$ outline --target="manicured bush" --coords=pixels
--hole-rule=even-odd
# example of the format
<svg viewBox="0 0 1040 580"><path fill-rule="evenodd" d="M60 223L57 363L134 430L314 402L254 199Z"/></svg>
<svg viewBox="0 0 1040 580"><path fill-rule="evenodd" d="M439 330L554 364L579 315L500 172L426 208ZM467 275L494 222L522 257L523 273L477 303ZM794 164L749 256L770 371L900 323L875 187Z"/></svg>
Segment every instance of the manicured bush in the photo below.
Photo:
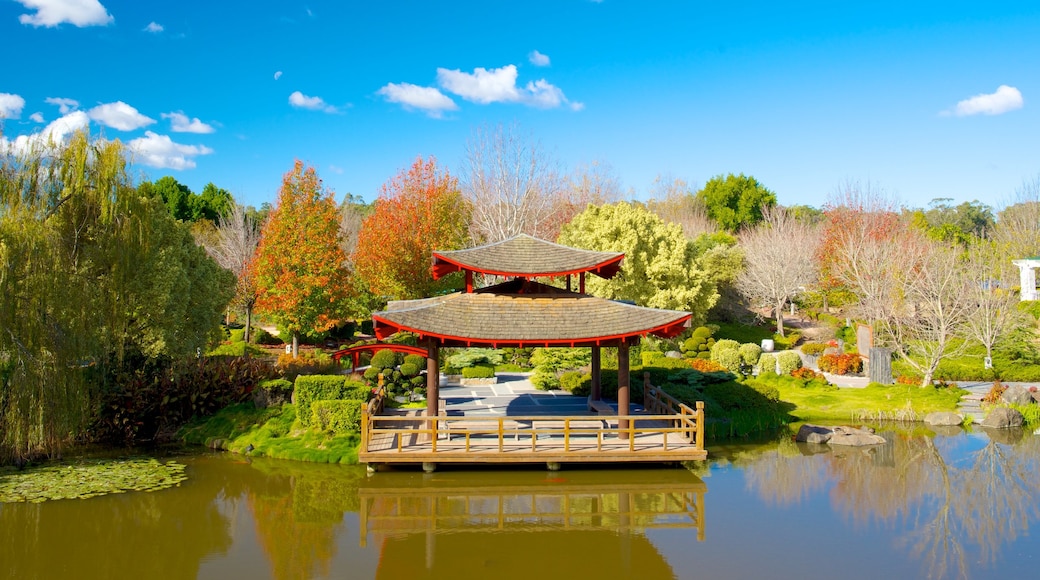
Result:
<svg viewBox="0 0 1040 580"><path fill-rule="evenodd" d="M816 379L825 379L822 373L819 373L807 367L802 367L794 370L790 373L793 377L809 381Z"/></svg>
<svg viewBox="0 0 1040 580"><path fill-rule="evenodd" d="M739 351L739 344L734 340L727 339L717 340L711 351L710 360L714 361L718 363L729 370L736 372L740 371L741 358Z"/></svg>
<svg viewBox="0 0 1040 580"><path fill-rule="evenodd" d="M751 343L747 343L740 345L739 350L742 366L746 366L750 367L756 364L762 353L762 349L759 345Z"/></svg>
<svg viewBox="0 0 1040 580"><path fill-rule="evenodd" d="M231 342L243 342L244 338L245 328L240 328L238 329L229 329L228 338Z"/></svg>
<svg viewBox="0 0 1040 580"><path fill-rule="evenodd" d="M311 412L309 424L315 429L326 432L339 433L360 433L360 428L363 402L357 400L349 399L342 400L322 400L314 401L311 406Z"/></svg>
<svg viewBox="0 0 1040 580"><path fill-rule="evenodd" d="M681 349L685 356L689 358L709 358L711 347L715 345L715 340L712 336L712 329L703 326L697 328L693 331L692 336L682 343Z"/></svg>
<svg viewBox="0 0 1040 580"><path fill-rule="evenodd" d="M388 349L384 349L378 351L373 354L370 366L381 369L394 368L399 364L399 353Z"/></svg>
<svg viewBox="0 0 1040 580"><path fill-rule="evenodd" d="M489 364L478 364L478 365L462 368L462 378L493 378L495 375L495 367Z"/></svg>
<svg viewBox="0 0 1040 580"><path fill-rule="evenodd" d="M493 366L502 363L503 359L502 352L495 349L485 348L469 348L448 357L446 362L448 366L459 369L462 369L480 364L490 365Z"/></svg>
<svg viewBox="0 0 1040 580"><path fill-rule="evenodd" d="M411 378L417 376L420 371L419 367L413 364L409 363L402 363L400 367L400 371L403 377L407 378Z"/></svg>
<svg viewBox="0 0 1040 580"><path fill-rule="evenodd" d="M402 365L406 364L410 364L421 370L425 369L427 365L426 357L420 355L410 354L405 356Z"/></svg>
<svg viewBox="0 0 1040 580"><path fill-rule="evenodd" d="M555 373L550 371L536 370L529 380L536 389L546 391L557 390L561 388L559 377Z"/></svg>
<svg viewBox="0 0 1040 580"><path fill-rule="evenodd" d="M776 363L776 355L772 353L763 353L760 357L758 363L758 370L760 374L769 372L771 373L775 373L777 368Z"/></svg>
<svg viewBox="0 0 1040 580"><path fill-rule="evenodd" d="M346 377L341 375L301 375L296 378L294 389L298 417L303 424L309 426L312 417L311 406L315 401L326 400L337 400L343 398L346 388Z"/></svg>
<svg viewBox="0 0 1040 580"><path fill-rule="evenodd" d="M561 375L559 381L562 389L575 395L579 395L586 380L591 384L591 374L585 374L578 371L569 371Z"/></svg>
<svg viewBox="0 0 1040 580"><path fill-rule="evenodd" d="M776 352L777 364L779 368L780 374L789 374L796 369L801 368L802 362L798 353L794 351L782 351L777 353Z"/></svg>
<svg viewBox="0 0 1040 580"><path fill-rule="evenodd" d="M818 362L818 366L822 371L834 374L845 375L853 374L862 372L863 368L863 359L859 354L853 353L847 353L843 354L825 354L819 357Z"/></svg>
<svg viewBox="0 0 1040 580"><path fill-rule="evenodd" d="M818 356L824 353L827 347L824 343L811 342L803 344L800 348L801 352L809 356Z"/></svg>
<svg viewBox="0 0 1040 580"><path fill-rule="evenodd" d="M220 345L206 354L206 356L235 356L239 357L247 355L265 355L264 351L258 347L244 342L233 342Z"/></svg>

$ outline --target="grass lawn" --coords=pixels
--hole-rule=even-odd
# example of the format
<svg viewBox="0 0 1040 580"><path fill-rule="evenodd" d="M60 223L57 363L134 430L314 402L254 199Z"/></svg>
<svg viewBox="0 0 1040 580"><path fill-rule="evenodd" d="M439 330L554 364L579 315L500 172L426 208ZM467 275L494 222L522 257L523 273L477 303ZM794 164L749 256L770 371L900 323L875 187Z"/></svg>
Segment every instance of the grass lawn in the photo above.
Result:
<svg viewBox="0 0 1040 580"><path fill-rule="evenodd" d="M361 437L356 434L329 434L308 429L297 423L295 406L291 404L258 410L251 401L228 407L212 416L185 426L177 435L187 443L217 447L242 454L249 445L254 446L250 455L324 463L358 464L357 452Z"/></svg>
<svg viewBox="0 0 1040 580"><path fill-rule="evenodd" d="M779 377L767 373L756 380L776 387L781 401L792 405L789 414L801 421L849 421L898 419L903 420L922 420L925 414L935 411L956 411L959 400L966 392L957 388L945 388L872 384L864 388L840 388L832 386L824 386L818 382L810 382L808 386L800 386L804 382L792 377Z"/></svg>

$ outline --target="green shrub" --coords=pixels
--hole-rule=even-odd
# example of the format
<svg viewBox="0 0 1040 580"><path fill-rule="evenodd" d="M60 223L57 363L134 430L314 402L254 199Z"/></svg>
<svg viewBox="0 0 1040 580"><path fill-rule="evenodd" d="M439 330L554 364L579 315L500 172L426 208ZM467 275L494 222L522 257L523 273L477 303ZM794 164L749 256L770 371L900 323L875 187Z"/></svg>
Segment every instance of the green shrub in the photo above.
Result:
<svg viewBox="0 0 1040 580"><path fill-rule="evenodd" d="M642 366L651 366L659 359L665 358L663 353L658 351L649 351L645 350L640 353L641 362Z"/></svg>
<svg viewBox="0 0 1040 580"><path fill-rule="evenodd" d="M320 431L336 433L359 433L362 413L362 401L348 399L346 400L315 400L311 405L310 426Z"/></svg>
<svg viewBox="0 0 1040 580"><path fill-rule="evenodd" d="M459 369L475 366L480 364L493 366L502 363L503 359L502 353L496 349L484 348L467 348L456 354L449 356L446 361L448 366Z"/></svg>
<svg viewBox="0 0 1040 580"><path fill-rule="evenodd" d="M741 358L739 348L739 344L735 340L727 339L722 339L717 341L711 349L711 354L710 359L720 364L730 370L736 372L740 372Z"/></svg>
<svg viewBox="0 0 1040 580"><path fill-rule="evenodd" d="M426 358L420 355L410 354L405 356L402 365L407 364L413 365L421 371L426 368L427 364Z"/></svg>
<svg viewBox="0 0 1040 580"><path fill-rule="evenodd" d="M315 401L326 400L337 400L343 398L346 388L346 377L341 375L301 375L296 378L294 389L298 416L303 424L309 426L312 417L311 406Z"/></svg>
<svg viewBox="0 0 1040 580"><path fill-rule="evenodd" d="M400 367L400 371L403 377L407 378L411 378L417 376L420 372L419 367L413 364L409 363L402 363Z"/></svg>
<svg viewBox="0 0 1040 580"><path fill-rule="evenodd" d="M776 363L777 359L775 354L771 353L763 353L760 357L758 363L758 370L760 374L769 372L774 374L776 371Z"/></svg>
<svg viewBox="0 0 1040 580"><path fill-rule="evenodd" d="M824 353L827 347L827 345L823 343L810 342L802 345L800 349L802 353L811 356L818 356Z"/></svg>
<svg viewBox="0 0 1040 580"><path fill-rule="evenodd" d="M1028 314L1036 321L1040 321L1040 300L1034 300L1030 301L1020 301L1017 307L1020 311Z"/></svg>
<svg viewBox="0 0 1040 580"><path fill-rule="evenodd" d="M580 395L584 385L586 391L590 391L591 381L591 375L577 371L569 371L561 375L559 381L561 389L576 395ZM588 392L584 394L587 396Z"/></svg>
<svg viewBox="0 0 1040 580"><path fill-rule="evenodd" d="M561 388L559 377L554 372L541 370L536 370L529 380L536 389L546 391L557 390Z"/></svg>
<svg viewBox="0 0 1040 580"><path fill-rule="evenodd" d="M752 366L756 364L762 354L762 350L760 346L752 343L747 343L740 345L739 350L742 366Z"/></svg>
<svg viewBox="0 0 1040 580"><path fill-rule="evenodd" d="M776 353L777 363L779 367L780 374L784 375L789 374L796 369L802 367L802 362L799 354L795 351L783 351Z"/></svg>
<svg viewBox="0 0 1040 580"><path fill-rule="evenodd" d="M518 365L513 363L504 363L495 366L496 372L507 372L511 373L518 372L522 372L525 370Z"/></svg>
<svg viewBox="0 0 1040 580"><path fill-rule="evenodd" d="M252 355L265 355L264 351L258 347L242 342L236 342L228 344L222 344L207 353L206 356L212 357L215 356L228 356L241 357L247 354Z"/></svg>
<svg viewBox="0 0 1040 580"><path fill-rule="evenodd" d="M371 362L371 367L381 369L395 368L399 363L398 353L388 349L384 349L378 351L373 354Z"/></svg>
<svg viewBox="0 0 1040 580"><path fill-rule="evenodd" d="M244 342L244 335L245 331L244 327L239 329L230 329L228 336L228 340L232 342Z"/></svg>
<svg viewBox="0 0 1040 580"><path fill-rule="evenodd" d="M478 364L478 365L462 368L462 378L493 378L495 375L495 367L489 364Z"/></svg>

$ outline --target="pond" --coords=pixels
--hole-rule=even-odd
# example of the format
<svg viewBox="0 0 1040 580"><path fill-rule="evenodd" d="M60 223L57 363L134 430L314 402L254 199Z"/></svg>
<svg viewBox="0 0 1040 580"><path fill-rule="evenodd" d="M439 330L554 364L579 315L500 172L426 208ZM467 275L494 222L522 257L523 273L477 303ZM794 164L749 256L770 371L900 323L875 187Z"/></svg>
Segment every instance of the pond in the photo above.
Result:
<svg viewBox="0 0 1040 580"><path fill-rule="evenodd" d="M21 578L482 578L545 580L552 578L913 578L1035 578L1040 550L1040 534L1030 533L1040 517L1040 436L1021 432L964 433L958 428L940 432L910 427L880 429L888 444L869 449L843 449L795 444L788 434L766 442L730 444L709 449L711 460L693 468L521 470L498 471L382 472L369 476L363 468L253 459L223 453L180 456L190 479L171 490L29 504L0 504L0 578Z"/></svg>

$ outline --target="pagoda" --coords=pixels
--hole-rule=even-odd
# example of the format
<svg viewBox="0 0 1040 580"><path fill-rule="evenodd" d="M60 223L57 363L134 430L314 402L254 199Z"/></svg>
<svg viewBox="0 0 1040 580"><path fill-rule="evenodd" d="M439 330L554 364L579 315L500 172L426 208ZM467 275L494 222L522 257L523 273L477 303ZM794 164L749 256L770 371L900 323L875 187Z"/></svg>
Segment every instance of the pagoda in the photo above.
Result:
<svg viewBox="0 0 1040 580"><path fill-rule="evenodd" d="M440 411L438 354L441 347L592 347L592 402L601 399L600 361L602 347L618 348L618 411L620 416L630 416L629 348L648 334L671 339L690 326L691 313L686 312L648 308L585 294L586 274L592 274L609 280L620 272L624 254L576 249L521 234L502 241L462 250L433 252L432 272L435 279L454 272L464 272L465 291L430 298L389 302L385 311L372 313L376 338L382 339L401 331L415 333L427 352L427 415L437 417ZM473 288L476 273L504 278L503 282L481 288ZM535 281L540 278L566 278L566 289ZM578 278L578 291L571 289L573 276Z"/></svg>

